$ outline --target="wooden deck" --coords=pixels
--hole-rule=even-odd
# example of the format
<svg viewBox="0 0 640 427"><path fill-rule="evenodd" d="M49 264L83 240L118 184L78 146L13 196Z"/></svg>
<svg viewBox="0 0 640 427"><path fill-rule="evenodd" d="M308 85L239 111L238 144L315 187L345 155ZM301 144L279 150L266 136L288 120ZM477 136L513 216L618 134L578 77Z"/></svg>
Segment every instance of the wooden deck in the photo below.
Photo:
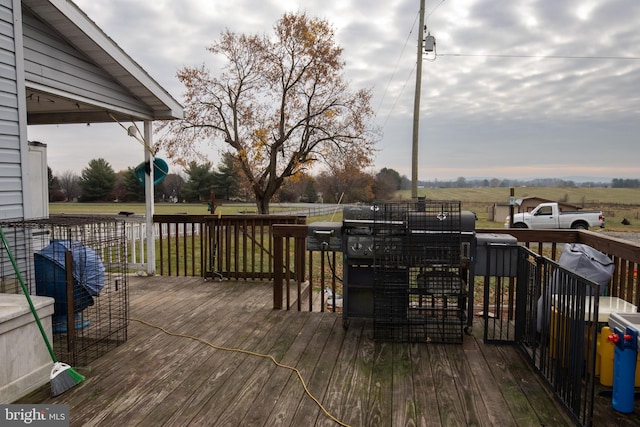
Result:
<svg viewBox="0 0 640 427"><path fill-rule="evenodd" d="M87 376L86 381L56 398L48 397L48 387L22 399L17 403L64 403L70 406L71 426L113 425L313 426L339 426L306 394L296 374L289 370L275 366L270 360L245 353L216 349L185 335L199 338L216 345L272 355L278 361L299 369L311 392L334 417L345 425L362 426L494 426L568 426L573 424L513 346L483 345L480 326L473 329L475 336L466 336L463 344L406 344L373 342L371 322L353 320L345 332L340 314L272 310L271 284L259 282L204 281L198 278L170 278L157 276L146 278L132 277L130 281L130 316L185 336L173 336L135 320L130 321L128 342L79 371ZM608 410L605 397L600 410Z"/></svg>

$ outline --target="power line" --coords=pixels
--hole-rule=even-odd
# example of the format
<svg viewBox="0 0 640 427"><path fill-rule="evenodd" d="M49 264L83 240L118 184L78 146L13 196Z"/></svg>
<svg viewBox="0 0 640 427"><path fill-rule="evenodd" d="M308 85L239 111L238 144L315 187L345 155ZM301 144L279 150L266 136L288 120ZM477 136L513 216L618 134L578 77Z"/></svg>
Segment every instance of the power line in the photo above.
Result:
<svg viewBox="0 0 640 427"><path fill-rule="evenodd" d="M391 83L393 80L397 71L404 52L411 37L414 29L415 29L419 14L417 12L413 23L406 40L395 65L395 67L388 81L376 112L376 116L381 108L385 99Z"/></svg>
<svg viewBox="0 0 640 427"><path fill-rule="evenodd" d="M442 0L439 4L434 7L430 13L425 16L425 22L442 4L446 0Z"/></svg>
<svg viewBox="0 0 640 427"><path fill-rule="evenodd" d="M410 73L408 74L406 79L400 90L397 95L393 105L389 111L383 123L382 128L383 132L386 125L387 123L390 118L391 114L394 112L399 100L405 89L409 80L412 76L416 69L416 65L414 62L414 65Z"/></svg>
<svg viewBox="0 0 640 427"><path fill-rule="evenodd" d="M640 57L607 56L578 56L556 55L519 55L497 54L465 54L443 53L439 53L438 56L472 57L483 57L506 58L529 58L552 59L577 59L600 60L640 60Z"/></svg>

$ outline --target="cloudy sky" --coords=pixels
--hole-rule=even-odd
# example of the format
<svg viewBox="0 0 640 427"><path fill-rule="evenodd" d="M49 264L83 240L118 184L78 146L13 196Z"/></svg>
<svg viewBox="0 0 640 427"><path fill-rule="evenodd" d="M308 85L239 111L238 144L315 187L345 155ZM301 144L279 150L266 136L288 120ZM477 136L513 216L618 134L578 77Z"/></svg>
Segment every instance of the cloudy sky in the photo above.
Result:
<svg viewBox="0 0 640 427"><path fill-rule="evenodd" d="M460 177L517 178L572 177L639 178L640 170L640 0L427 0L425 10L427 30L436 38L436 52L423 60L419 148L419 180L447 180ZM344 49L345 73L353 89L371 88L377 125L383 130L374 170L389 166L410 178L416 55L420 0L325 0L321 1L269 0L74 0L77 5L128 54L181 103L183 89L175 74L181 67L205 64L215 72L220 66L206 49L226 27L235 32L270 34L274 23L284 12L306 11L310 15L327 19L334 26L337 42ZM55 174L68 170L79 172L92 158L103 157L118 171L143 161L143 149L116 124L83 126L30 126L28 137L48 144L49 163ZM212 149L210 161L218 164L218 152Z"/></svg>

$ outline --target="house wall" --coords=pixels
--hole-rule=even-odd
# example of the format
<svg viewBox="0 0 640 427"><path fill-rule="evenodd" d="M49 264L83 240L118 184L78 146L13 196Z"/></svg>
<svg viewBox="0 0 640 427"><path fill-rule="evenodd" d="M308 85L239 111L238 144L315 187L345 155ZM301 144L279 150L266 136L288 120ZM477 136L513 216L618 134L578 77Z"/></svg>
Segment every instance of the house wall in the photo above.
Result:
<svg viewBox="0 0 640 427"><path fill-rule="evenodd" d="M21 166L24 154L21 150L21 124L18 97L20 90L18 72L16 64L21 61L19 52L16 48L16 32L14 26L14 0L0 0L0 220L23 218L24 214L23 195L23 170Z"/></svg>

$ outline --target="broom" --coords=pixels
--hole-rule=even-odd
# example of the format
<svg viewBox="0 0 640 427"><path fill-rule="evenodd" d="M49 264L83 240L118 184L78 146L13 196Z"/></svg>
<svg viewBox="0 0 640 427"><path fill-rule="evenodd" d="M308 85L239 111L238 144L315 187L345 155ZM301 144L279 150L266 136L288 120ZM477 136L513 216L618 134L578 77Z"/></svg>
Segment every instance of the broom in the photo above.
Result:
<svg viewBox="0 0 640 427"><path fill-rule="evenodd" d="M48 339L25 284L1 227L0 228L0 236L18 279L23 292L26 297L28 303L46 345L49 353L54 364L50 376L51 392L52 396L56 396L68 390L74 386L84 381L85 377L77 372L70 366L57 360L52 347Z"/></svg>

